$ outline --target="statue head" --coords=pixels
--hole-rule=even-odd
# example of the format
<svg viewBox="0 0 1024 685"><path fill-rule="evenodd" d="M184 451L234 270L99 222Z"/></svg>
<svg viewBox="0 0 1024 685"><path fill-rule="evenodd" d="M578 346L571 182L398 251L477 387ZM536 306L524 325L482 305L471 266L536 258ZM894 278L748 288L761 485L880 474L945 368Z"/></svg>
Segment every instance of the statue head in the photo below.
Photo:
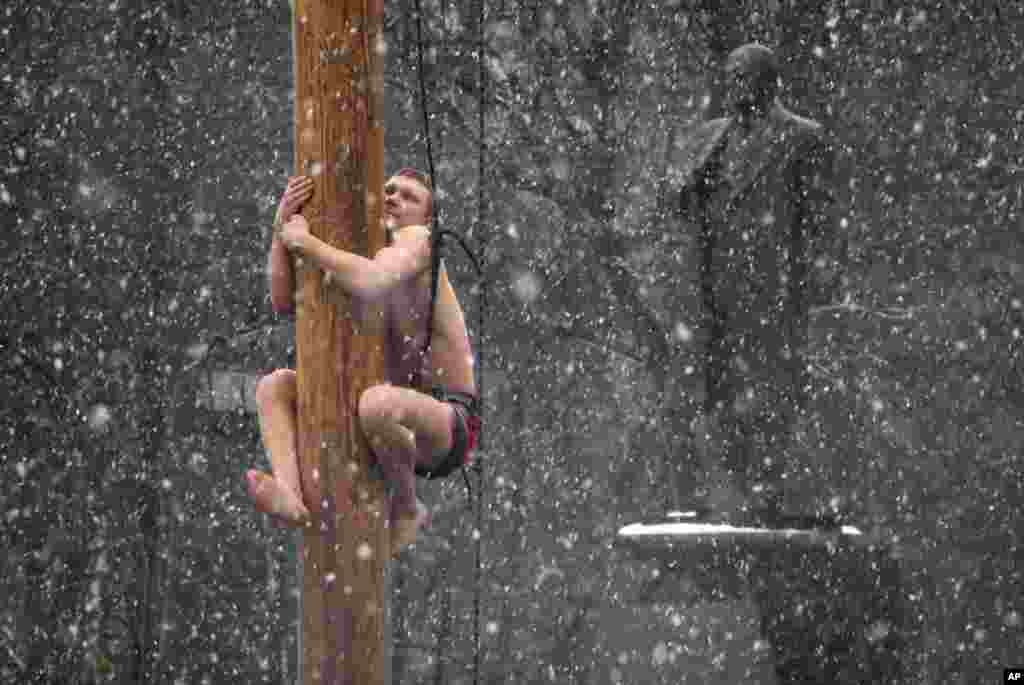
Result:
<svg viewBox="0 0 1024 685"><path fill-rule="evenodd" d="M732 50L725 63L726 83L725 101L728 108L741 115L755 115L767 113L776 97L779 81L779 69L773 50L759 43L749 43Z"/></svg>

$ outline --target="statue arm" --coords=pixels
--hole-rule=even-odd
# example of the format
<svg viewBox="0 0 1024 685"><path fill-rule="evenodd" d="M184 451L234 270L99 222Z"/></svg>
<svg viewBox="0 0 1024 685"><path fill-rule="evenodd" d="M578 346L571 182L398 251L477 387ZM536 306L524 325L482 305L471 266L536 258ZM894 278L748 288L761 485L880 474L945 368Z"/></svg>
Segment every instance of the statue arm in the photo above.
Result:
<svg viewBox="0 0 1024 685"><path fill-rule="evenodd" d="M729 127L729 119L715 119L698 125L683 133L680 137L672 153L666 181L672 192L668 194L675 202L673 209L682 220L692 223L700 222L708 187L708 175L714 173L715 165Z"/></svg>
<svg viewBox="0 0 1024 685"><path fill-rule="evenodd" d="M696 222L700 217L703 199L701 191L701 185L698 179L694 176L686 179L684 183L680 188L678 198L677 211L680 217L689 222Z"/></svg>
<svg viewBox="0 0 1024 685"><path fill-rule="evenodd" d="M835 168L834 150L830 140L821 136L814 136L807 146L801 158L800 169L800 186L801 200L800 217L807 246L807 255L810 271L811 305L819 305L839 298L845 273L848 266L848 229L842 225L836 213Z"/></svg>

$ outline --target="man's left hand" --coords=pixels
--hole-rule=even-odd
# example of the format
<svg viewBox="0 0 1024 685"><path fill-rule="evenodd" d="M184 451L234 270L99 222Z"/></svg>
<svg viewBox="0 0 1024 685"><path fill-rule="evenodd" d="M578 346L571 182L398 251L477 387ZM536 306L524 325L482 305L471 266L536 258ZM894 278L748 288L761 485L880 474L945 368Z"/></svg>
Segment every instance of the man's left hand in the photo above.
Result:
<svg viewBox="0 0 1024 685"><path fill-rule="evenodd" d="M286 247L291 251L302 252L310 235L308 221L300 214L294 214L282 227L280 237Z"/></svg>

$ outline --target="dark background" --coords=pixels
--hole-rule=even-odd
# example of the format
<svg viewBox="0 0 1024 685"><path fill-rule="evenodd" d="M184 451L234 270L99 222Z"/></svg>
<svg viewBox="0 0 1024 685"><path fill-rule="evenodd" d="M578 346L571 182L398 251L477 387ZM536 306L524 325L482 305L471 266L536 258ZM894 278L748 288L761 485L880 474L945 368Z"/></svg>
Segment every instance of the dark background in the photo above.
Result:
<svg viewBox="0 0 1024 685"><path fill-rule="evenodd" d="M719 112L718 66L729 49L754 38L775 46L783 64L786 105L825 124L835 144L838 229L848 236L841 300L813 313L814 413L797 431L800 461L791 496L809 512L839 512L864 530L872 546L900 568L900 593L913 626L900 656L910 683L988 683L1024 658L1021 596L1022 342L1022 12L1020 3L728 1L488 0L486 18L486 174L479 178L478 1L424 0L425 71L442 221L485 249L489 304L481 346L487 399L482 581L476 582L469 501L460 479L421 488L437 523L394 569L395 671L403 682L473 682L473 597L482 598L481 682L774 682L758 618L764 607L742 597L715 595L682 578L641 601L635 593L654 568L610 546L619 526L678 507L700 477L690 431L701 375L693 235L670 213L671 191L664 182L671 151L696 122ZM243 494L244 469L266 464L251 410L256 375L290 362L291 327L270 315L263 274L270 219L292 164L290 9L280 0L9 1L0 10L0 365L0 681L15 683L281 683L295 678L293 538L255 515ZM388 2L388 164L426 166L413 1ZM447 258L473 322L481 298L467 261Z"/></svg>

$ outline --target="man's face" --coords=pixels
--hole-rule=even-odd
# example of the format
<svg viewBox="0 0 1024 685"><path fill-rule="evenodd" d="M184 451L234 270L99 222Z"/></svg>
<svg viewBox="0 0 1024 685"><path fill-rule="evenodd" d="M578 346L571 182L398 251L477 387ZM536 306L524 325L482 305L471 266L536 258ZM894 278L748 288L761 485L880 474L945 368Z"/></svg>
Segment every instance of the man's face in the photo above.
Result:
<svg viewBox="0 0 1024 685"><path fill-rule="evenodd" d="M384 187L384 215L385 225L390 229L396 229L411 225L426 225L430 223L431 211L431 195L429 190L416 179L406 176L393 176L386 183Z"/></svg>
<svg viewBox="0 0 1024 685"><path fill-rule="evenodd" d="M726 102L733 110L750 111L757 107L766 108L773 98L774 82L777 78L773 58L770 51L760 46L748 45L735 49L728 57L725 67L726 84L725 93Z"/></svg>
<svg viewBox="0 0 1024 685"><path fill-rule="evenodd" d="M758 104L758 92L756 80L756 76L752 74L748 66L740 59L730 59L725 67L726 80L725 99L733 109L749 109Z"/></svg>

